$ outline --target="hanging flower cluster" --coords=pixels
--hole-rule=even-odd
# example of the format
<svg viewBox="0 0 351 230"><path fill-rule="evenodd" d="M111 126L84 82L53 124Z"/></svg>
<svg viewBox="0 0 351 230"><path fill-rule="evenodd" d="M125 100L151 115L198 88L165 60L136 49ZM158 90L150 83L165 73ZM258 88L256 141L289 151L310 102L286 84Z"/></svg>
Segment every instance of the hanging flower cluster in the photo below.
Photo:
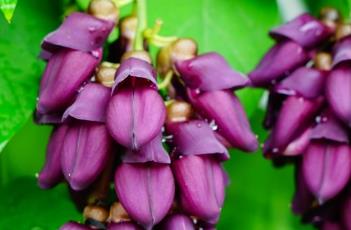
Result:
<svg viewBox="0 0 351 230"><path fill-rule="evenodd" d="M252 132L244 110L233 91L249 85L249 79L232 69L224 58L216 53L197 54L197 44L191 39L157 36L157 28L145 30L140 45L140 18L133 15L123 18L119 24L120 36L109 48L108 60L113 62L102 62L103 46L109 34L118 21L118 9L111 0L93 0L90 4L88 13L71 13L58 29L43 38L41 58L48 61L41 83L35 118L38 123L55 125L48 145L45 165L38 175L39 186L45 189L53 187L64 180L69 186L71 195L77 206L83 210L84 223L70 222L63 225L60 229L198 229L214 229L222 210L228 178L221 163L229 159L228 148L233 147L248 152L255 151L258 145L256 136ZM156 72L147 49L152 43L162 46L157 56ZM157 72L160 77L157 83Z"/></svg>
<svg viewBox="0 0 351 230"><path fill-rule="evenodd" d="M351 147L350 142L351 120L351 25L343 22L336 10L331 8L326 8L321 11L319 20L308 14L303 14L281 26L270 31L270 36L275 39L276 43L263 58L256 68L248 75L254 86L263 87L269 90L268 106L264 126L270 130L270 135L264 145L264 155L276 162L293 162L296 169L296 190L292 208L295 213L303 215L303 221L311 222L322 229L351 229Z"/></svg>

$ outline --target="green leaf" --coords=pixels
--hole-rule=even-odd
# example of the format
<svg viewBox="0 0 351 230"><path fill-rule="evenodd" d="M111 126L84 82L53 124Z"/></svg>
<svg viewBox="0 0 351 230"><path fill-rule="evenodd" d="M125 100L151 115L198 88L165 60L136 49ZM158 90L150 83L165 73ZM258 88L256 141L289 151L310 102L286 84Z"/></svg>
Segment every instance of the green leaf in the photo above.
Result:
<svg viewBox="0 0 351 230"><path fill-rule="evenodd" d="M3 13L5 18L8 22L9 23L11 23L12 18L17 4L17 0L0 0L0 9Z"/></svg>
<svg viewBox="0 0 351 230"><path fill-rule="evenodd" d="M31 115L35 105L38 90L39 80L43 70L44 62L37 58L40 51L40 42L44 35L54 29L58 22L59 16L59 5L58 1L23 0L18 2L16 11L17 13L11 25L6 23L4 20L0 20L1 35L0 38L0 70L1 74L0 81L0 151L10 139L24 124Z"/></svg>

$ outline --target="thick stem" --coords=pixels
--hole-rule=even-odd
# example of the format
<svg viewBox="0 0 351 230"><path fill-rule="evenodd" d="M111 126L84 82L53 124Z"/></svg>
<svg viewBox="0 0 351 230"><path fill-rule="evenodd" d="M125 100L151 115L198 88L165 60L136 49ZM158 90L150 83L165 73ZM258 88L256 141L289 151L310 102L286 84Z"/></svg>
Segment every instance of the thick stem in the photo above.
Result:
<svg viewBox="0 0 351 230"><path fill-rule="evenodd" d="M136 35L133 46L134 50L138 51L144 49L143 45L144 35L143 35L145 30L147 26L146 7L146 0L136 0L136 4L138 23L137 28Z"/></svg>

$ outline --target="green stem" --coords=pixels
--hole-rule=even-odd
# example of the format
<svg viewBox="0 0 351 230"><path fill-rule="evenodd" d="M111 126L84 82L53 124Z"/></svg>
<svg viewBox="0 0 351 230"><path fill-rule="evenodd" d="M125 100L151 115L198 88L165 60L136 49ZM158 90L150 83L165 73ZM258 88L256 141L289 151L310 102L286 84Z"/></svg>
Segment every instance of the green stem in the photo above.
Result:
<svg viewBox="0 0 351 230"><path fill-rule="evenodd" d="M146 0L136 0L136 4L137 12L138 23L137 27L136 36L134 42L133 47L135 51L139 51L144 49L143 45L144 35L143 35L145 30L147 27L146 7Z"/></svg>

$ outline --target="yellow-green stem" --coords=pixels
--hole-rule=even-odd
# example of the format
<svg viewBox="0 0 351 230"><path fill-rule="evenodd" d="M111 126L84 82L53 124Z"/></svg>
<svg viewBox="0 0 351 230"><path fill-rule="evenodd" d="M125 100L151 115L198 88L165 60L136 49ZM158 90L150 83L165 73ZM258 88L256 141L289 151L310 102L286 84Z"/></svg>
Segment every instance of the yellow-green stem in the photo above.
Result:
<svg viewBox="0 0 351 230"><path fill-rule="evenodd" d="M133 46L134 50L138 51L144 49L143 44L144 36L144 32L147 26L146 7L146 0L136 0L136 4L138 23L137 28L136 35Z"/></svg>

